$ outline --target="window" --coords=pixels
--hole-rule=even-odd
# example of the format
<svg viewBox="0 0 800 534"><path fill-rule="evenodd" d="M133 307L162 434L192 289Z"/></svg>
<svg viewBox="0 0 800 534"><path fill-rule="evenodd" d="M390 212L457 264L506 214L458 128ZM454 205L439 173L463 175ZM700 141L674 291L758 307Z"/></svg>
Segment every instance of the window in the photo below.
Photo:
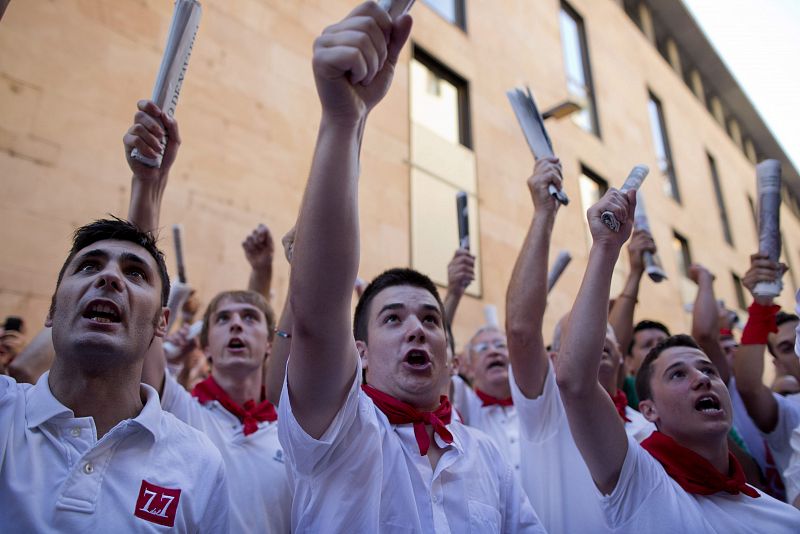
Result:
<svg viewBox="0 0 800 534"><path fill-rule="evenodd" d="M583 129L599 137L600 133L589 59L586 34L582 18L567 3L562 3L559 17L568 93L582 106L581 111L571 115L572 120Z"/></svg>
<svg viewBox="0 0 800 534"><path fill-rule="evenodd" d="M463 29L466 29L465 2L464 0L424 0L422 1L438 14L448 21Z"/></svg>
<svg viewBox="0 0 800 534"><path fill-rule="evenodd" d="M648 110L654 147L656 154L658 165L663 177L663 189L666 195L680 203L681 199L673 164L662 107L659 99L649 92Z"/></svg>
<svg viewBox="0 0 800 534"><path fill-rule="evenodd" d="M677 232L673 232L673 250L678 268L680 274L685 278L689 278L689 268L692 264L692 260L688 241L681 235Z"/></svg>
<svg viewBox="0 0 800 534"><path fill-rule="evenodd" d="M757 210L753 199L748 193L747 198L751 212L755 229L756 236L758 239L758 221Z"/></svg>
<svg viewBox="0 0 800 534"><path fill-rule="evenodd" d="M734 273L731 273L737 302L737 306L742 310L747 310L747 305L744 290L741 278Z"/></svg>
<svg viewBox="0 0 800 534"><path fill-rule="evenodd" d="M713 185L720 216L724 239L729 245L733 246L732 236L726 207L714 158L709 154L707 154L708 161Z"/></svg>
<svg viewBox="0 0 800 534"><path fill-rule="evenodd" d="M593 205L598 202L608 189L608 182L597 175L587 168L582 165L579 180L579 186L582 208L584 213ZM590 249L592 242L591 233L585 217L583 217L586 230L587 248Z"/></svg>
<svg viewBox="0 0 800 534"><path fill-rule="evenodd" d="M784 281L787 277L791 281L793 289L793 293L797 293L798 288L796 279L796 275L791 257L790 248L788 243L786 240L785 235L781 231L782 253L789 271L784 276Z"/></svg>

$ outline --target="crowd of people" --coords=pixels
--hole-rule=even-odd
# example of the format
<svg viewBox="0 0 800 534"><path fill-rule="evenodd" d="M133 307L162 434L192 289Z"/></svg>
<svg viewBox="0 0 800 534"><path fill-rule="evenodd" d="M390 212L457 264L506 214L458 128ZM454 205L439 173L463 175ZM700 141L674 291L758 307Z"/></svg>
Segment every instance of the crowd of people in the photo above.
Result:
<svg viewBox="0 0 800 534"><path fill-rule="evenodd" d="M457 355L451 329L462 295L474 277L474 259L465 248L454 252L445 299L426 274L393 265L367 285L359 280L359 151L369 115L390 89L396 64L413 26L408 14L393 19L375 2L367 1L326 29L313 45L313 70L322 111L316 147L296 225L280 241L291 270L289 293L278 314L270 290L275 243L268 227L260 224L241 244L252 275L212 298L200 317L199 297L182 283L170 281L157 239L161 203L181 142L177 122L150 101L141 101L123 145L133 177L128 218L107 218L78 228L60 272L44 328L25 345L20 321L7 322L0 334L0 529L11 532L160 531L170 528L183 532L454 532L600 532L800 532L800 368L795 339L800 320L764 297L754 297L739 342L733 332L734 317L714 297L714 274L699 264L690 269L698 288L690 332L674 335L656 317L634 323L646 252L656 252L652 235L632 228L636 194L610 189L586 214L593 241L586 269L573 306L552 332L543 332L551 235L559 207L547 188L562 189L559 158L540 158L527 182L533 214L508 284L505 327L484 325ZM743 282L751 292L758 282L782 278L787 267L755 252ZM612 270L627 242L630 272L621 294L611 295ZM778 375L772 388L763 383L765 349L772 355ZM161 167L150 167L129 156L134 148L146 158L162 157ZM602 222L602 213L611 212L621 224L617 232Z"/></svg>

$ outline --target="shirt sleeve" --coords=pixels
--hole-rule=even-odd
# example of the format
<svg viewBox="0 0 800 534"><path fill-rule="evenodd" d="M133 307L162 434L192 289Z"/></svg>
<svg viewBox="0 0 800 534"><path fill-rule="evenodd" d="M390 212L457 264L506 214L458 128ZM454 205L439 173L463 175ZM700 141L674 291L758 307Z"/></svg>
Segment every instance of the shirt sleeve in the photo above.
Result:
<svg viewBox="0 0 800 534"><path fill-rule="evenodd" d="M537 443L550 439L563 425L566 416L555 379L555 374L549 361L542 393L539 397L532 399L527 398L521 391L515 382L512 369L509 378L513 401L519 415L521 437L526 440Z"/></svg>
<svg viewBox="0 0 800 534"><path fill-rule="evenodd" d="M161 402L162 408L176 417L180 420L204 432L204 420L202 416L203 408L199 403L185 388L180 385L172 375L165 373L165 379Z"/></svg>
<svg viewBox="0 0 800 534"><path fill-rule="evenodd" d="M337 449L340 444L346 445L343 449L347 449L347 445L354 446L355 440L369 440L370 436L363 433L364 423L371 410L374 419L374 408L370 400L361 403L360 387L362 370L360 358L356 358L358 363L354 379L344 402L329 426L320 438L316 439L306 433L293 414L289 394L288 372L285 377L278 409L279 416L278 437L293 471L302 476L318 475L339 456Z"/></svg>
<svg viewBox="0 0 800 534"><path fill-rule="evenodd" d="M767 434L763 434L768 446L774 455L786 457L792 454L790 442L793 430L800 425L800 402L796 399L791 399L775 394L774 396L778 404L778 421L774 430Z"/></svg>

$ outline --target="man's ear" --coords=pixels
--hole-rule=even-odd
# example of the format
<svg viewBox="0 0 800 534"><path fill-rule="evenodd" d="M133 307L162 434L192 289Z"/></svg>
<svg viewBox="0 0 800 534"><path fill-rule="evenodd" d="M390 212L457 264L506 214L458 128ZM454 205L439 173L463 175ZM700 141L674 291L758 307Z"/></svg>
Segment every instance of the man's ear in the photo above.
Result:
<svg viewBox="0 0 800 534"><path fill-rule="evenodd" d="M170 312L168 307L162 307L161 314L155 327L154 336L162 338L166 336L167 332L167 328L169 317Z"/></svg>
<svg viewBox="0 0 800 534"><path fill-rule="evenodd" d="M639 410L642 415L650 422L657 424L658 418L659 420L657 409L654 404L652 400L645 400L639 402Z"/></svg>
<svg viewBox="0 0 800 534"><path fill-rule="evenodd" d="M356 340L355 342L358 353L361 360L362 369L366 370L368 366L368 349L367 345L364 341L360 340Z"/></svg>

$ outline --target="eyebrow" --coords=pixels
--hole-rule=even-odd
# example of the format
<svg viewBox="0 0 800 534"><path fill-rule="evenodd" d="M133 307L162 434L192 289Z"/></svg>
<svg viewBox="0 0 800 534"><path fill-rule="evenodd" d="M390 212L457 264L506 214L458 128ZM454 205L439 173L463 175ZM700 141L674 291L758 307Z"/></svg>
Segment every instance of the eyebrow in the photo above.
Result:
<svg viewBox="0 0 800 534"><path fill-rule="evenodd" d="M120 255L120 262L135 263L147 268L150 269L150 266L143 258L136 254L131 252L125 252Z"/></svg>
<svg viewBox="0 0 800 534"><path fill-rule="evenodd" d="M401 303L391 303L383 306L380 310L378 314L379 315L389 310L394 310L401 309L405 308L405 304Z"/></svg>
<svg viewBox="0 0 800 534"><path fill-rule="evenodd" d="M75 262L78 263L86 259L93 258L108 259L109 257L108 253L101 249L93 249L75 258Z"/></svg>
<svg viewBox="0 0 800 534"><path fill-rule="evenodd" d="M690 362L680 361L672 364L664 371L663 375L666 375L673 369L680 366L690 366L696 364L700 362L705 365L710 365L715 368L712 361L700 358L696 358Z"/></svg>

